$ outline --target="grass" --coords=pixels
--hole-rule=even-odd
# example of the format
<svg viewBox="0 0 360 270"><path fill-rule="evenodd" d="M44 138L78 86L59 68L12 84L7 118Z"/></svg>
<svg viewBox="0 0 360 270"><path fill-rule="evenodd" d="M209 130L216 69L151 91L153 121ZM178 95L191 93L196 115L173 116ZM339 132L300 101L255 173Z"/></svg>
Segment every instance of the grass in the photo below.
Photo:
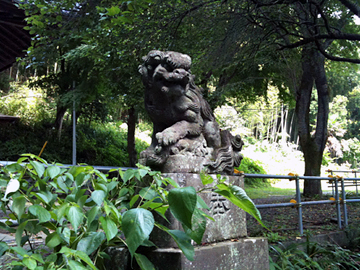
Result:
<svg viewBox="0 0 360 270"><path fill-rule="evenodd" d="M295 190L293 189L285 189L274 187L249 187L245 186L245 190L247 194L251 199L255 199L266 198L273 196L291 196L295 195Z"/></svg>

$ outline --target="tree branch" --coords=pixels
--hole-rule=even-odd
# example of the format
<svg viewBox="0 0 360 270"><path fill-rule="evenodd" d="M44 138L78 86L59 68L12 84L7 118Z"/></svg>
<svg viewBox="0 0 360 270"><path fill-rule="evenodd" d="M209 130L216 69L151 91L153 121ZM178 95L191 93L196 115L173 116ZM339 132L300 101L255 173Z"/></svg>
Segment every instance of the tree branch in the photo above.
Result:
<svg viewBox="0 0 360 270"><path fill-rule="evenodd" d="M347 62L351 63L360 64L360 59L345 58L341 57L334 56L327 53L322 47L319 41L317 39L315 42L319 51L323 55L328 59L334 61L343 62Z"/></svg>
<svg viewBox="0 0 360 270"><path fill-rule="evenodd" d="M360 7L357 5L348 0L338 0L352 12L357 16L360 17Z"/></svg>

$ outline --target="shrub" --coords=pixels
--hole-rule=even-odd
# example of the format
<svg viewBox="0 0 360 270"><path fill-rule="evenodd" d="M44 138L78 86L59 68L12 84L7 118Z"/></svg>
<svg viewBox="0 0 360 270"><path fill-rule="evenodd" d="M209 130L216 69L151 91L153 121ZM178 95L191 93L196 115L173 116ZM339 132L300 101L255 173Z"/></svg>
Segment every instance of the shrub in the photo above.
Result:
<svg viewBox="0 0 360 270"><path fill-rule="evenodd" d="M162 177L160 173L141 166L137 169L131 169L124 172L120 169L111 171L116 177L110 177L89 166L75 166L68 168L59 167L33 155L28 154L19 159L17 163L12 164L0 169L0 204L1 209L5 214L10 212L7 223L0 223L1 228L15 233L16 247L9 246L4 242L0 242L0 257L5 253L15 255L10 265L13 269L40 269L44 270L65 269L104 269L105 260L110 259L106 251L109 246L119 246L127 249L143 270L155 269L149 259L140 253L139 247L154 247L149 238L154 226L170 235L189 260L194 259L194 248L191 244L192 239L199 245L205 232L207 218L211 218L201 210L208 207L193 187L180 187L172 179ZM242 189L227 183L219 176L214 187L206 188L223 196L252 215L262 224L258 210ZM154 218L154 214L167 220L164 213L168 210L182 225L184 231L168 229ZM46 236L44 246L34 247L30 240L40 233ZM201 178L204 185L213 183L214 179L202 173ZM10 220L17 221L19 225L16 229L8 227ZM27 243L31 250L24 248ZM172 185L173 189L165 188Z"/></svg>
<svg viewBox="0 0 360 270"><path fill-rule="evenodd" d="M252 159L245 157L244 157L242 161L240 166L237 168L239 171L243 171L244 173L253 174L266 174L266 172L262 166L261 162L252 160ZM245 178L245 184L249 186L256 187L266 186L270 186L270 182L268 179L260 178Z"/></svg>

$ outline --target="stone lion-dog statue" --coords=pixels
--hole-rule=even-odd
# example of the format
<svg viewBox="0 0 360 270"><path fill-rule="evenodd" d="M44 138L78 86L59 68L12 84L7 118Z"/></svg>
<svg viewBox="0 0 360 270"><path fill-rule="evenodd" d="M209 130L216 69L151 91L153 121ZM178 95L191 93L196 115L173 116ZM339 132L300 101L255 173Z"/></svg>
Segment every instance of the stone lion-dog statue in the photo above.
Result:
<svg viewBox="0 0 360 270"><path fill-rule="evenodd" d="M202 171L209 173L233 174L234 168L240 165L242 158L241 151L243 144L240 135L233 136L229 131L220 129L208 102L203 98L202 89L195 85L194 78L190 71L191 59L188 55L176 52L152 50L143 59L143 64L139 68L145 88L145 107L153 123L152 144L140 154L140 163L165 173L198 173Z"/></svg>

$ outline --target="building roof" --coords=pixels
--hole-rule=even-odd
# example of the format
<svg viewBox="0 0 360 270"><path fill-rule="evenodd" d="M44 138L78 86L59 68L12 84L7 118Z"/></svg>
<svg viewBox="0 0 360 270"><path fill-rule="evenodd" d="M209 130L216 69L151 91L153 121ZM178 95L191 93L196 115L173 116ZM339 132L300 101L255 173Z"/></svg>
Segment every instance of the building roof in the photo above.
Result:
<svg viewBox="0 0 360 270"><path fill-rule="evenodd" d="M16 6L16 0L0 0L0 72L8 68L15 62L17 57L21 57L25 55L26 49L30 47L31 43L31 37L28 31L24 30L23 27L26 26L25 17L24 11L20 9Z"/></svg>

